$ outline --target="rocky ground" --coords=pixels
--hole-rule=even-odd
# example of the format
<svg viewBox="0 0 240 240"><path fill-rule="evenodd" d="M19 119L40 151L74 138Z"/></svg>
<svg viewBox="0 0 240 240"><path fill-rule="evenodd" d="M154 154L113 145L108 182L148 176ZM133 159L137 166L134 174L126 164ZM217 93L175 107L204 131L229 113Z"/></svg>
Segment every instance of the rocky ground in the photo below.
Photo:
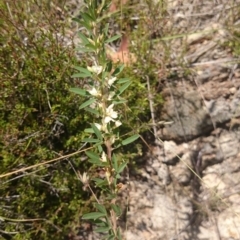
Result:
<svg viewBox="0 0 240 240"><path fill-rule="evenodd" d="M130 240L190 240L194 239L205 240L229 240L240 239L240 75L239 60L224 43L233 34L229 26L239 27L240 7L240 1L222 0L173 0L168 2L169 19L167 23L171 28L179 29L179 33L193 33L183 38L177 38L171 41L172 57L172 67L180 71L178 59L180 55L184 65L188 67L191 72L188 76L169 81L163 78L162 92L165 101L161 116L157 117L156 121L164 121L172 123L156 130L161 141L156 145L152 144L152 149L141 159L137 160L144 165L137 174L130 174L129 193L128 197L129 209L127 213L127 226L125 230L125 239ZM89 239L98 239L90 234Z"/></svg>

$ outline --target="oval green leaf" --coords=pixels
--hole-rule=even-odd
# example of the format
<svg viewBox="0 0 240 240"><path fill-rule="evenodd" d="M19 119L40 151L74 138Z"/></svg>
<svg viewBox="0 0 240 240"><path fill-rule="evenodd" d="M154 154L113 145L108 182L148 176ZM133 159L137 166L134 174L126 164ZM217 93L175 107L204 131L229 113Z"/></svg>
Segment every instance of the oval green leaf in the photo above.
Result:
<svg viewBox="0 0 240 240"><path fill-rule="evenodd" d="M88 213L83 215L82 218L82 219L87 220L93 219L94 220L98 219L98 218L106 216L106 214L101 212L91 212L93 213Z"/></svg>
<svg viewBox="0 0 240 240"><path fill-rule="evenodd" d="M70 88L69 91L77 94L82 96L86 96L87 95L87 91L84 90L79 88Z"/></svg>
<svg viewBox="0 0 240 240"><path fill-rule="evenodd" d="M120 38L121 36L121 34L117 34L119 35L116 35L112 37L105 41L105 43L109 43L114 41Z"/></svg>
<svg viewBox="0 0 240 240"><path fill-rule="evenodd" d="M122 141L122 145L126 145L131 143L138 139L140 136L139 134L136 134Z"/></svg>
<svg viewBox="0 0 240 240"><path fill-rule="evenodd" d="M118 95L122 94L129 86L131 83L131 81L130 81L128 82L127 82L119 88L119 92Z"/></svg>
<svg viewBox="0 0 240 240"><path fill-rule="evenodd" d="M94 100L93 98L88 100L87 101L80 105L79 109L82 109L90 105L95 102L95 98Z"/></svg>

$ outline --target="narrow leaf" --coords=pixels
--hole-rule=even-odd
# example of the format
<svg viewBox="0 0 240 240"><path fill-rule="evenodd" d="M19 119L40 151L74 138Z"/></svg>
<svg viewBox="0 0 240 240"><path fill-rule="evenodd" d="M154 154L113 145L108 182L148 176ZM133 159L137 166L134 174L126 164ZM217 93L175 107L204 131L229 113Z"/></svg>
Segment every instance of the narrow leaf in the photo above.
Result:
<svg viewBox="0 0 240 240"><path fill-rule="evenodd" d="M99 211L105 214L107 214L106 208L102 205L97 203L96 202L95 206Z"/></svg>
<svg viewBox="0 0 240 240"><path fill-rule="evenodd" d="M82 96L86 96L87 95L87 91L84 90L79 88L70 88L69 91L80 95Z"/></svg>
<svg viewBox="0 0 240 240"><path fill-rule="evenodd" d="M95 20L87 13L85 13L81 12L81 16L88 25L90 23L88 22L92 22Z"/></svg>
<svg viewBox="0 0 240 240"><path fill-rule="evenodd" d="M81 66L74 66L75 69L79 71L87 74L91 74L91 73L88 69L80 67Z"/></svg>
<svg viewBox="0 0 240 240"><path fill-rule="evenodd" d="M95 143L99 143L100 142L99 139L86 138L82 140L82 142Z"/></svg>
<svg viewBox="0 0 240 240"><path fill-rule="evenodd" d="M115 76L121 73L124 68L124 65L121 65L117 67L114 71L112 75Z"/></svg>
<svg viewBox="0 0 240 240"><path fill-rule="evenodd" d="M95 50L84 47L78 47L80 48L76 48L76 50L82 53L90 53L95 51Z"/></svg>
<svg viewBox="0 0 240 240"><path fill-rule="evenodd" d="M121 164L118 168L117 172L120 173L123 171L127 164L126 162L125 162Z"/></svg>
<svg viewBox="0 0 240 240"><path fill-rule="evenodd" d="M126 83L124 82L129 82L131 80L128 78L121 78L116 82L119 84Z"/></svg>
<svg viewBox="0 0 240 240"><path fill-rule="evenodd" d="M126 100L119 100L117 101L113 101L114 106L115 105L125 103L128 101Z"/></svg>
<svg viewBox="0 0 240 240"><path fill-rule="evenodd" d="M98 128L97 128L95 124L91 124L92 129L93 127L94 132L99 140L102 140L102 135Z"/></svg>
<svg viewBox="0 0 240 240"><path fill-rule="evenodd" d="M119 94L118 95L122 94L129 86L131 84L131 80L130 82L127 82L119 88Z"/></svg>
<svg viewBox="0 0 240 240"><path fill-rule="evenodd" d="M100 160L88 159L88 162L92 164L93 165L100 167L105 167L106 164L105 164L101 161Z"/></svg>
<svg viewBox="0 0 240 240"><path fill-rule="evenodd" d="M108 22L105 26L105 28L103 30L106 36L108 34L109 24Z"/></svg>
<svg viewBox="0 0 240 240"><path fill-rule="evenodd" d="M86 45L90 43L86 36L80 32L79 31L78 35L81 39L85 46Z"/></svg>
<svg viewBox="0 0 240 240"><path fill-rule="evenodd" d="M97 227L99 228L95 228L94 231L95 232L102 233L106 232L110 230L110 227Z"/></svg>
<svg viewBox="0 0 240 240"><path fill-rule="evenodd" d="M116 35L106 40L105 43L109 43L114 41L118 39L123 35L119 34L117 35Z"/></svg>
<svg viewBox="0 0 240 240"><path fill-rule="evenodd" d="M122 238L120 228L118 228L117 233L117 238L118 240L122 240Z"/></svg>
<svg viewBox="0 0 240 240"><path fill-rule="evenodd" d="M108 182L107 179L93 178L93 182L94 180L96 185L98 187L108 186Z"/></svg>
<svg viewBox="0 0 240 240"><path fill-rule="evenodd" d="M76 73L71 76L73 78L82 77L80 78L91 77L92 75L93 74L84 73Z"/></svg>
<svg viewBox="0 0 240 240"><path fill-rule="evenodd" d="M136 134L122 141L122 145L126 145L133 142L139 138L140 137L139 134Z"/></svg>
<svg viewBox="0 0 240 240"><path fill-rule="evenodd" d="M84 131L84 132L89 133L94 133L93 129L91 128L86 128Z"/></svg>
<svg viewBox="0 0 240 240"><path fill-rule="evenodd" d="M88 213L83 215L82 218L82 219L87 220L93 219L94 220L98 219L98 218L106 216L106 214L105 213L97 212L91 212L93 213Z"/></svg>
<svg viewBox="0 0 240 240"><path fill-rule="evenodd" d="M112 61L109 61L106 65L106 72L111 72L112 70Z"/></svg>
<svg viewBox="0 0 240 240"><path fill-rule="evenodd" d="M118 216L119 216L123 213L122 212L121 208L117 205L111 204L111 207L117 215Z"/></svg>
<svg viewBox="0 0 240 240"><path fill-rule="evenodd" d="M86 107L85 110L98 116L99 116L99 112L96 110L92 108L88 107Z"/></svg>
<svg viewBox="0 0 240 240"><path fill-rule="evenodd" d="M95 49L96 51L98 47L94 45L91 43L90 43L86 45L86 47L95 51Z"/></svg>
<svg viewBox="0 0 240 240"><path fill-rule="evenodd" d="M86 151L86 155L90 158L94 160L100 161L100 160L99 156L95 153L91 151Z"/></svg>
<svg viewBox="0 0 240 240"><path fill-rule="evenodd" d="M115 234L112 234L108 236L107 240L112 240L116 239L115 236Z"/></svg>
<svg viewBox="0 0 240 240"><path fill-rule="evenodd" d="M82 109L90 105L95 102L95 98L94 100L93 98L88 100L87 101L80 105L79 109Z"/></svg>
<svg viewBox="0 0 240 240"><path fill-rule="evenodd" d="M117 159L114 153L112 157L113 163L113 167L116 172L118 172L118 166Z"/></svg>

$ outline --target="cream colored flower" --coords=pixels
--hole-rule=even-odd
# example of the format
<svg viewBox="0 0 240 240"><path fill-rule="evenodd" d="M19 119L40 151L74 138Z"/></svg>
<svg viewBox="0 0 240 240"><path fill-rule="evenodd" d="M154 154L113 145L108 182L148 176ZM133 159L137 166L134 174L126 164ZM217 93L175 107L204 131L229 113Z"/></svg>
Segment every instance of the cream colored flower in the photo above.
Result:
<svg viewBox="0 0 240 240"><path fill-rule="evenodd" d="M103 162L107 162L107 157L105 152L103 150L102 156L100 160Z"/></svg>
<svg viewBox="0 0 240 240"><path fill-rule="evenodd" d="M89 93L93 96L98 97L96 96L101 96L101 93L98 91L97 90L94 86L91 90L88 90Z"/></svg>
<svg viewBox="0 0 240 240"><path fill-rule="evenodd" d="M82 176L80 173L81 172L78 172L79 178L81 182L85 185L88 184L89 178L86 172L84 172Z"/></svg>
<svg viewBox="0 0 240 240"><path fill-rule="evenodd" d="M98 129L99 130L103 132L107 132L105 133L109 132L107 130L107 125L108 124L104 123L102 125L98 123L94 123L95 125Z"/></svg>
<svg viewBox="0 0 240 240"><path fill-rule="evenodd" d="M118 120L116 121L115 122L115 126L118 127L123 124Z"/></svg>
<svg viewBox="0 0 240 240"><path fill-rule="evenodd" d="M96 73L98 75L103 71L103 67L101 66L95 66L89 67L88 65L87 69L91 72Z"/></svg>
<svg viewBox="0 0 240 240"><path fill-rule="evenodd" d="M104 123L106 123L106 124L110 122L110 121L114 121L115 122L114 118L115 120L118 116L118 113L115 111L113 109L114 104L111 104L106 110L106 115L104 119Z"/></svg>
<svg viewBox="0 0 240 240"><path fill-rule="evenodd" d="M111 144L114 144L116 139L116 137L114 135L109 138L111 139L109 139Z"/></svg>
<svg viewBox="0 0 240 240"><path fill-rule="evenodd" d="M107 80L107 82L109 87L115 82L117 78L115 77L111 77L111 78Z"/></svg>

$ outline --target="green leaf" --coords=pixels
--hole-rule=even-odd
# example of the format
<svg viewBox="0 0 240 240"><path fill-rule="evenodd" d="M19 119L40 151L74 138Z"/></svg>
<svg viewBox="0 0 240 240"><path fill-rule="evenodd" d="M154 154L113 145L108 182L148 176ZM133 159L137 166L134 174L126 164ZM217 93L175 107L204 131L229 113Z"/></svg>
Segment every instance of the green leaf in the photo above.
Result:
<svg viewBox="0 0 240 240"><path fill-rule="evenodd" d="M82 20L83 21L78 22L80 23L80 26L85 27L90 34L92 34L92 29L91 25L90 25Z"/></svg>
<svg viewBox="0 0 240 240"><path fill-rule="evenodd" d="M92 108L88 107L86 107L85 110L98 116L99 116L99 112L96 110Z"/></svg>
<svg viewBox="0 0 240 240"><path fill-rule="evenodd" d="M122 240L121 231L119 227L117 230L117 238L118 240Z"/></svg>
<svg viewBox="0 0 240 240"><path fill-rule="evenodd" d="M112 234L108 236L107 240L115 240L116 239L114 234Z"/></svg>
<svg viewBox="0 0 240 240"><path fill-rule="evenodd" d="M112 228L108 226L109 227L102 227L94 228L94 232L98 232L101 233L102 232L103 233L108 231Z"/></svg>
<svg viewBox="0 0 240 240"><path fill-rule="evenodd" d="M99 211L107 215L107 213L106 209L103 205L96 203L95 206Z"/></svg>
<svg viewBox="0 0 240 240"><path fill-rule="evenodd" d="M91 128L86 128L84 131L84 132L89 133L94 133L93 129Z"/></svg>
<svg viewBox="0 0 240 240"><path fill-rule="evenodd" d="M97 51L98 46L96 46L91 43L90 43L86 45L86 47L95 51L96 49Z"/></svg>
<svg viewBox="0 0 240 240"><path fill-rule="evenodd" d="M131 80L130 82L127 82L119 88L119 92L118 95L122 94L129 86L131 84Z"/></svg>
<svg viewBox="0 0 240 240"><path fill-rule="evenodd" d="M80 105L79 109L82 109L90 105L96 101L96 100L92 98L88 100L87 101Z"/></svg>
<svg viewBox="0 0 240 240"><path fill-rule="evenodd" d="M74 66L75 69L79 71L87 74L91 74L91 73L88 69L80 67L81 66Z"/></svg>
<svg viewBox="0 0 240 240"><path fill-rule="evenodd" d="M106 36L108 35L109 24L108 22L105 26L105 28L103 30Z"/></svg>
<svg viewBox="0 0 240 240"><path fill-rule="evenodd" d="M115 76L121 73L124 68L124 65L121 65L117 67L112 74L114 76Z"/></svg>
<svg viewBox="0 0 240 240"><path fill-rule="evenodd" d="M130 80L129 78L120 78L117 82L117 84L121 84L127 82L131 81Z"/></svg>
<svg viewBox="0 0 240 240"><path fill-rule="evenodd" d="M90 43L86 36L80 32L79 31L78 35L82 41L84 45L86 45Z"/></svg>
<svg viewBox="0 0 240 240"><path fill-rule="evenodd" d="M117 173L121 173L123 171L127 164L126 162L122 163L118 168Z"/></svg>
<svg viewBox="0 0 240 240"><path fill-rule="evenodd" d="M128 101L126 100L119 100L117 101L116 101L111 102L115 105L125 103Z"/></svg>
<svg viewBox="0 0 240 240"><path fill-rule="evenodd" d="M96 126L95 124L91 124L92 129L93 127L94 132L99 140L102 140L102 134Z"/></svg>
<svg viewBox="0 0 240 240"><path fill-rule="evenodd" d="M82 77L80 78L91 77L92 75L93 74L84 73L76 73L71 76L73 78Z"/></svg>
<svg viewBox="0 0 240 240"><path fill-rule="evenodd" d="M111 204L111 207L114 211L118 217L122 214L122 212L121 208L117 205Z"/></svg>
<svg viewBox="0 0 240 240"><path fill-rule="evenodd" d="M101 141L98 139L86 138L81 141L83 142L94 143L98 143Z"/></svg>
<svg viewBox="0 0 240 240"><path fill-rule="evenodd" d="M96 10L98 9L94 8L89 8L89 14L90 12L89 16L94 20L92 21L96 21L96 13L97 11Z"/></svg>
<svg viewBox="0 0 240 240"><path fill-rule="evenodd" d="M95 220L101 217L105 217L107 215L105 213L99 212L93 212L85 214L82 216L82 219L87 220L92 220L90 219Z"/></svg>
<svg viewBox="0 0 240 240"><path fill-rule="evenodd" d="M103 149L101 145L99 143L98 147L97 145L99 153L102 153Z"/></svg>
<svg viewBox="0 0 240 240"><path fill-rule="evenodd" d="M105 43L109 43L114 41L118 39L123 35L119 34L117 35L116 35L106 40Z"/></svg>
<svg viewBox="0 0 240 240"><path fill-rule="evenodd" d="M106 72L110 73L112 70L112 61L108 61L110 62L107 62L106 67Z"/></svg>
<svg viewBox="0 0 240 240"><path fill-rule="evenodd" d="M86 151L86 155L90 158L96 161L100 161L100 157L95 153L91 151Z"/></svg>
<svg viewBox="0 0 240 240"><path fill-rule="evenodd" d="M88 159L88 162L96 166L100 167L104 167L107 165L102 162L103 161L97 160L97 161L92 159Z"/></svg>
<svg viewBox="0 0 240 240"><path fill-rule="evenodd" d="M78 18L74 18L76 17L72 18L73 21L80 23L82 21Z"/></svg>
<svg viewBox="0 0 240 240"><path fill-rule="evenodd" d="M81 17L84 19L85 23L89 24L90 22L94 22L94 19L87 13L85 13L81 12Z"/></svg>
<svg viewBox="0 0 240 240"><path fill-rule="evenodd" d="M90 53L95 51L95 50L84 47L80 47L75 49L78 51L84 53Z"/></svg>
<svg viewBox="0 0 240 240"><path fill-rule="evenodd" d="M87 95L87 91L83 90L85 89L75 88L70 88L69 91L80 95L82 96L86 96Z"/></svg>
<svg viewBox="0 0 240 240"><path fill-rule="evenodd" d="M117 159L115 154L114 153L112 157L113 163L113 167L116 172L118 172L118 166Z"/></svg>
<svg viewBox="0 0 240 240"><path fill-rule="evenodd" d="M99 187L108 186L108 182L107 179L94 178L91 180L95 181L96 186Z"/></svg>
<svg viewBox="0 0 240 240"><path fill-rule="evenodd" d="M138 139L140 136L139 134L136 134L122 141L122 145L126 145L131 143Z"/></svg>

